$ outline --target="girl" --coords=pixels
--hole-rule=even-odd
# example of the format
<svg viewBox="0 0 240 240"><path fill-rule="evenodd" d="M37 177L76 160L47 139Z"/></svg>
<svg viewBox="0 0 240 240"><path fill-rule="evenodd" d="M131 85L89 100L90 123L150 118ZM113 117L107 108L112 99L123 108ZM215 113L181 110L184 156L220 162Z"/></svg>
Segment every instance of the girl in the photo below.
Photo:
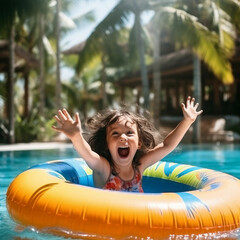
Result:
<svg viewBox="0 0 240 240"><path fill-rule="evenodd" d="M86 162L93 171L93 178L96 187L105 189L126 191L143 192L142 185L142 174L146 168L160 160L172 151L179 143L191 125L202 112L197 110L199 104L195 102L195 98L187 97L186 105L182 102L183 119L173 131L169 133L162 143L157 144L155 134L155 129L145 117L128 111L124 109L116 110L109 110L88 120L88 127L92 130L92 134L88 141L83 138L80 119L78 113L75 114L75 119L72 119L68 112L64 109L59 111L55 118L61 127L52 126L54 130L64 133L72 142L75 148L80 155Z"/></svg>

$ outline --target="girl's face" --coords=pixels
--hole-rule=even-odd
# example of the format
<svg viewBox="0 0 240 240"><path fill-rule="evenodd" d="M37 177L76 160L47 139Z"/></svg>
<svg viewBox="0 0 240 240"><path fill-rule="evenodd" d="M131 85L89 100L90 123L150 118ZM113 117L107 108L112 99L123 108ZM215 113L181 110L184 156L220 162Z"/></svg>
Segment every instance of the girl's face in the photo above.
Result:
<svg viewBox="0 0 240 240"><path fill-rule="evenodd" d="M140 147L141 145L139 141L139 138L137 129L137 125L129 117L125 116L121 116L116 122L111 125L107 127L107 145L114 163L117 166L127 166L131 165L136 152Z"/></svg>

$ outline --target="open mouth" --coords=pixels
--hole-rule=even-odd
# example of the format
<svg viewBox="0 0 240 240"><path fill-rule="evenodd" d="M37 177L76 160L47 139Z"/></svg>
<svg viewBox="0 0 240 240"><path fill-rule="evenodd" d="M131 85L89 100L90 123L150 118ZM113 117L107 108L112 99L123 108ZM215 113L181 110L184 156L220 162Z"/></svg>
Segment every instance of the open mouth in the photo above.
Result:
<svg viewBox="0 0 240 240"><path fill-rule="evenodd" d="M125 158L129 155L130 149L129 147L119 147L118 149L118 153L120 157Z"/></svg>

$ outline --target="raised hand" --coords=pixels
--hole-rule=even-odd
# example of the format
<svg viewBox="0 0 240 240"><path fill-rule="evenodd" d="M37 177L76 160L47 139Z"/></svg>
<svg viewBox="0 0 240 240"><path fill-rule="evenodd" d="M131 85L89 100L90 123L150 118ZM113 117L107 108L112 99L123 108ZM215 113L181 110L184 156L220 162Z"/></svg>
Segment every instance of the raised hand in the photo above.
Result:
<svg viewBox="0 0 240 240"><path fill-rule="evenodd" d="M199 103L196 103L195 105L195 98L191 98L190 96L187 98L186 105L183 103L181 104L183 113L183 115L185 119L190 121L193 122L196 120L197 116L201 114L203 111L204 110L197 111L197 109L199 105Z"/></svg>
<svg viewBox="0 0 240 240"><path fill-rule="evenodd" d="M75 119L72 119L72 118L69 114L66 109L64 109L58 111L58 115L55 115L55 118L57 122L58 122L60 126L59 127L53 126L51 127L56 131L64 133L65 135L71 139L72 138L77 134L81 133L81 124L80 120L79 115L77 112L75 115Z"/></svg>

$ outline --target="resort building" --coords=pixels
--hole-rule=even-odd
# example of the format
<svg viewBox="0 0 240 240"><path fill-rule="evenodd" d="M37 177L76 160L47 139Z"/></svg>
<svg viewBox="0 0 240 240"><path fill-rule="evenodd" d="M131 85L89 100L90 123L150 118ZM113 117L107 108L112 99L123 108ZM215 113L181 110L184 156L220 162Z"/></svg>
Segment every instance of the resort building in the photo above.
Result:
<svg viewBox="0 0 240 240"><path fill-rule="evenodd" d="M162 54L160 59L161 83L161 115L165 114L174 116L182 113L179 107L180 102L184 101L185 97L189 95L193 95L193 57L192 52L186 49L181 49L183 50L170 52ZM234 77L234 81L232 84L226 85L215 76L203 62L201 62L201 83L202 107L204 110L204 114L213 115L226 115L230 114L239 115L240 111L240 104L239 100L240 92L240 42L238 42L236 46L236 51L234 56L232 57L231 62ZM140 71L134 73L130 73L119 80L117 83L121 90L122 101L124 99L124 93L127 88L137 89L141 89L141 80ZM150 92L153 86L153 64L148 67L148 77L150 89ZM166 47L161 47L162 49L166 49Z"/></svg>

